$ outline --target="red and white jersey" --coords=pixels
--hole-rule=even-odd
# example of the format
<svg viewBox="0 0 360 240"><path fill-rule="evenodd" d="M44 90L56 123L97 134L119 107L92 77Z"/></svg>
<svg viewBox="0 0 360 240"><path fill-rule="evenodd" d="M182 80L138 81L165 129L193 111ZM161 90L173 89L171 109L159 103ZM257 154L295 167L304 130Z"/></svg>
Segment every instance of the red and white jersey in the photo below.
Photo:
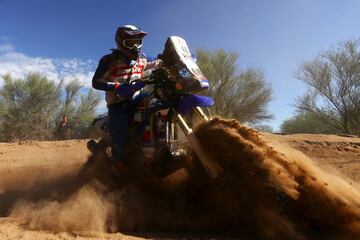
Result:
<svg viewBox="0 0 360 240"><path fill-rule="evenodd" d="M129 83L133 80L137 79L141 79L145 76L143 76L143 72L147 64L147 60L144 58L138 58L137 61L134 61L133 65L129 65L123 64L112 66L111 73L111 80L112 82L125 83Z"/></svg>
<svg viewBox="0 0 360 240"><path fill-rule="evenodd" d="M99 65L94 75L95 83L96 81L103 82L110 82L125 83L129 83L136 79L144 79L144 71L161 67L162 60L156 60L149 63L145 57L140 57L135 61L128 62L118 51L113 51L113 53L103 56L99 63ZM125 98L117 96L113 91L106 91L106 100L108 105L125 100Z"/></svg>

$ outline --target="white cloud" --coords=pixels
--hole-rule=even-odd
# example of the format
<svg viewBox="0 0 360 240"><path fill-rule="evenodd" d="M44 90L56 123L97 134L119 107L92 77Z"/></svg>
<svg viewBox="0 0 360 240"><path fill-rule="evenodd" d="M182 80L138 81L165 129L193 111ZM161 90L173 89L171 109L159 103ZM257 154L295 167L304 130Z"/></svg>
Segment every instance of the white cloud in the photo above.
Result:
<svg viewBox="0 0 360 240"><path fill-rule="evenodd" d="M15 47L12 45L7 43L7 44L0 45L0 53L3 52L11 52L15 51Z"/></svg>
<svg viewBox="0 0 360 240"><path fill-rule="evenodd" d="M76 78L82 83L85 88L91 88L91 81L97 64L91 60L86 60L78 58L72 58L68 59L62 58L55 58L33 57L15 51L15 47L9 43L3 44L0 43L0 85L2 85L3 80L1 76L8 73L15 78L25 78L29 73L36 72L46 76L50 79L59 82L62 78L66 82ZM106 108L106 103L102 101L98 109L102 110Z"/></svg>
<svg viewBox="0 0 360 240"><path fill-rule="evenodd" d="M45 75L51 79L56 80L58 74L54 65L51 59L41 58L35 58L29 57L21 53L13 52L7 52L5 53L0 53L0 75L7 74L7 73L11 74L15 78L22 78L31 72L38 72Z"/></svg>
<svg viewBox="0 0 360 240"><path fill-rule="evenodd" d="M4 44L0 46L0 76L8 73L17 78L24 78L28 74L32 72L38 72L57 82L63 79L66 81L76 78L86 87L91 87L91 80L96 66L93 61L76 58L67 59L61 58L55 58L31 57L13 50L16 48L9 44Z"/></svg>

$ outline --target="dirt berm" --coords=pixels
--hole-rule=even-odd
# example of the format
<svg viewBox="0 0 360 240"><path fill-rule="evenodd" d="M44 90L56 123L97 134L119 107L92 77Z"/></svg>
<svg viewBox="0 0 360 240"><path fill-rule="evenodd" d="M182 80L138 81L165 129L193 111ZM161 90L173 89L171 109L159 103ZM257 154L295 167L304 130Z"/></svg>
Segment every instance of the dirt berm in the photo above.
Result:
<svg viewBox="0 0 360 240"><path fill-rule="evenodd" d="M99 168L95 175L103 177L104 182L95 178L84 181L75 176L89 155L85 140L75 140L55 142L43 142L33 141L0 144L0 239L115 239L150 238L204 238L269 239L360 239L360 195L359 191L360 175L360 139L349 136L321 135L283 135L262 134L235 121L216 118L198 127L196 134L208 152L225 170L223 175L215 181L208 178L194 156L188 158L189 177L180 184L165 188L156 180L146 174L138 174L136 179L122 188L117 187L105 168Z"/></svg>

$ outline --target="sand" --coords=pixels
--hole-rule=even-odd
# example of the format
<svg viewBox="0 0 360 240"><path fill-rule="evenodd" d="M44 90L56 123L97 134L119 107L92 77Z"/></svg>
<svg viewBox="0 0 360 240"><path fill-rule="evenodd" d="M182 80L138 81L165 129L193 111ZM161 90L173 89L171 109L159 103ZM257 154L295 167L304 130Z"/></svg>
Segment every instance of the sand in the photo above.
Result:
<svg viewBox="0 0 360 240"><path fill-rule="evenodd" d="M341 206L331 217L334 221L341 220L345 224L333 233L336 239L357 236L359 202L358 193L360 181L360 138L349 136L300 134L292 135L280 135L254 132L233 122L215 122L206 132L200 129L199 138L214 138L207 142L207 147L213 156L225 155L217 157L226 170L228 166L232 166L222 183L217 183L212 187L211 182L196 174L197 166L194 167L195 174L186 187L179 188L178 195L171 193L160 193L155 197L147 192L130 188L120 192L95 181L77 187L75 192L67 195L66 199L61 199L53 193L57 190L73 184L77 172L90 155L86 147L86 140L48 141L29 141L10 143L0 143L0 239L108 239L193 238L189 231L182 233L180 229L189 229L197 232L214 226L221 229L229 227L229 222L237 221L234 227L245 226L245 220L250 222L247 230L236 235L245 239L255 237L254 232L260 232L256 237L275 239L278 235L285 239L312 239L324 234L320 228L318 236L304 223L313 221L317 213L321 222L320 226L333 227L334 222L324 221L328 209ZM197 209L215 209L208 217L193 213L195 208L188 203L193 190L198 191L199 199L211 198L206 207L201 206ZM272 195L268 195L269 189L278 191L283 200L300 203L296 206L276 203ZM179 201L175 204L154 205L161 197ZM299 209L315 207L322 210L312 210L309 218L301 216ZM239 141L226 151L227 146L219 144L220 139L227 143ZM247 214L253 215L243 220L245 208L257 209ZM240 191L228 186L230 181L237 181ZM278 227L264 227L272 221L278 222ZM174 229L175 233L163 233L161 229ZM208 189L199 193L199 182ZM303 192L311 192L315 195L316 201ZM198 219L195 223L186 225L189 219ZM282 213L285 209L290 212L285 218ZM112 212L118 212L119 208L123 209L114 217ZM219 206L221 201L226 205L223 209ZM212 144L218 144L217 152ZM151 210L147 209L148 204L153 205ZM329 201L329 206L320 207ZM208 220L219 215L217 220ZM246 186L255 183L251 189ZM134 201L137 195L141 201ZM244 193L249 199L241 197ZM345 233L351 227L351 233ZM257 226L250 225L256 221ZM237 154L237 157L227 155ZM40 192L37 186L41 186ZM37 191L37 195L32 194Z"/></svg>

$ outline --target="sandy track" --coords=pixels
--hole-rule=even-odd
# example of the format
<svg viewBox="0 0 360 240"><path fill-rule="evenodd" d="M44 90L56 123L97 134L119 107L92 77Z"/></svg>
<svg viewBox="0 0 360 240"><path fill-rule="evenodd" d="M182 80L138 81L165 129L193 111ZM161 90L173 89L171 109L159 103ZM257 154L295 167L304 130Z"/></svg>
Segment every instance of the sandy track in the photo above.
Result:
<svg viewBox="0 0 360 240"><path fill-rule="evenodd" d="M4 189L9 190L21 190L30 188L39 181L43 181L49 179L53 179L66 174L70 174L77 170L80 165L86 160L89 153L86 147L86 140L71 140L67 141L57 141L52 142L48 141L41 142L39 141L26 141L14 143L0 143L0 194Z"/></svg>
<svg viewBox="0 0 360 240"><path fill-rule="evenodd" d="M39 183L53 180L68 175L70 176L76 173L79 168L86 160L90 153L86 147L87 140L70 140L66 141L27 141L12 143L0 143L0 193L4 191L16 191L29 189ZM35 231L24 228L22 219L4 217L0 219L0 240L15 239L22 239L26 240L39 239L56 240L81 239L107 239L111 240L130 239L143 239L141 238L126 236L120 233L112 234L108 234L100 232L77 232L73 233L65 232L58 233L47 231ZM5 203L0 202L0 206Z"/></svg>
<svg viewBox="0 0 360 240"><path fill-rule="evenodd" d="M347 137L335 135L305 134L284 135L264 134L275 146L277 141L282 144L286 144L301 151L315 161L318 165L343 177L348 179L349 182L358 186L360 182L360 138L354 137Z"/></svg>
<svg viewBox="0 0 360 240"><path fill-rule="evenodd" d="M50 142L28 141L17 143L0 143L0 193L4 191L14 191L28 189L40 182L74 174L86 160L89 153L86 147L86 140L71 140L67 141L58 141ZM309 156L319 165L324 168L330 169L343 176L353 185L359 186L360 180L360 138L345 137L330 135L311 135L307 134L293 135L279 135L265 134L263 135L275 145L279 143L288 145L300 150ZM0 219L0 239L55 239L53 240L66 239L143 239L130 236L123 235L119 233L108 234L100 232L63 232L57 233L45 231L37 231L29 230L22 226L22 219L4 217Z"/></svg>
<svg viewBox="0 0 360 240"><path fill-rule="evenodd" d="M29 240L71 240L75 239L80 240L98 239L111 240L129 240L144 239L142 238L128 236L118 233L109 234L100 232L72 232L74 233L66 232L56 233L48 231L36 231L28 230L22 227L22 223L21 219L9 218L0 218L0 240L12 240L16 239Z"/></svg>

